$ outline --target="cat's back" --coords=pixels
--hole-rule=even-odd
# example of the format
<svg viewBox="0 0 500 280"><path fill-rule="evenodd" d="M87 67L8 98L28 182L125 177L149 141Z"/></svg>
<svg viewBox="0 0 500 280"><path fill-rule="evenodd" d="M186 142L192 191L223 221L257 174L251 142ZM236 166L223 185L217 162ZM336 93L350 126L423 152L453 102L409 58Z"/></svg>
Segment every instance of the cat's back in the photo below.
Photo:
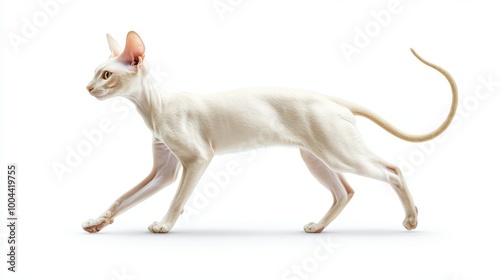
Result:
<svg viewBox="0 0 500 280"><path fill-rule="evenodd" d="M298 107L311 105L316 103L335 102L335 98L310 90L282 87L247 87L215 93L199 95L199 99L212 105L235 106L242 108L256 106L262 106L271 105L288 107L293 106Z"/></svg>
<svg viewBox="0 0 500 280"><path fill-rule="evenodd" d="M168 98L171 104L170 109L180 113L197 114L214 117L226 118L232 115L245 115L249 117L260 118L278 113L306 114L312 112L316 108L328 106L330 112L335 112L343 114L350 114L346 107L337 101L339 99L310 90L281 87L247 87L217 93L201 94L189 93L185 92L173 94Z"/></svg>

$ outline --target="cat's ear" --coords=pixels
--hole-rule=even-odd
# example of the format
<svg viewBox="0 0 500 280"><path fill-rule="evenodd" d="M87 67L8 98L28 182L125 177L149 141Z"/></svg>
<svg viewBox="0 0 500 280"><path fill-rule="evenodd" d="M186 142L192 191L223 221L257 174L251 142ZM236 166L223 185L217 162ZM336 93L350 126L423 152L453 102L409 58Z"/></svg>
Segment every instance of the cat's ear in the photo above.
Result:
<svg viewBox="0 0 500 280"><path fill-rule="evenodd" d="M118 58L121 61L130 65L139 66L143 62L145 54L145 47L139 35L135 31L130 31L127 35L125 48Z"/></svg>
<svg viewBox="0 0 500 280"><path fill-rule="evenodd" d="M123 49L119 44L111 35L107 34L106 35L106 36L111 53L110 58L116 57L121 54Z"/></svg>

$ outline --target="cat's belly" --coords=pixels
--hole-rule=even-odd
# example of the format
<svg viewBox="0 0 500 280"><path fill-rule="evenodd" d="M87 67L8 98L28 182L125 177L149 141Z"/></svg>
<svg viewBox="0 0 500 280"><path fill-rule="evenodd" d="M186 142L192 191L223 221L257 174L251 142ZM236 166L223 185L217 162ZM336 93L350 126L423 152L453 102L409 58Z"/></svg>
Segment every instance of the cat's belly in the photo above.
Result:
<svg viewBox="0 0 500 280"><path fill-rule="evenodd" d="M245 125L241 121L236 124L223 123L223 128L217 129L212 129L217 133L211 133L210 142L216 154L235 152L239 152L251 149L275 145L300 145L302 141L298 138L296 134L292 133L278 120L269 120Z"/></svg>
<svg viewBox="0 0 500 280"><path fill-rule="evenodd" d="M228 139L219 139L216 141L212 142L212 147L216 154L221 154L239 152L264 147L276 145L297 145L297 143L293 143L279 138L274 135L266 135L266 131L262 131L262 133L260 133L246 137L247 138L240 137Z"/></svg>

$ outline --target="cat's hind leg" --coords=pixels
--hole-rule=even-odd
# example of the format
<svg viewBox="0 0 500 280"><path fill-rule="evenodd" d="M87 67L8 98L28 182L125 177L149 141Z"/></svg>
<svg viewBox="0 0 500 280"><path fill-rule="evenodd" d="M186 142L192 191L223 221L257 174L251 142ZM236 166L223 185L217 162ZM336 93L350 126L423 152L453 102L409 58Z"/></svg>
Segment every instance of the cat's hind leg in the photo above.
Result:
<svg viewBox="0 0 500 280"><path fill-rule="evenodd" d="M402 175L401 170L397 166L390 164L385 163L384 165L388 172L389 182L392 187L397 194L405 210L406 216L403 222L403 226L408 230L412 230L416 228L418 224L418 218L417 220L418 212L418 208L414 204L413 199Z"/></svg>
<svg viewBox="0 0 500 280"><path fill-rule="evenodd" d="M89 219L82 224L83 229L90 233L98 232L108 225L113 223L114 218L157 192L176 180L177 175L180 165L177 159L163 143L155 139L154 138L153 147L153 155L154 163L151 173L143 180L133 188L115 200L109 208L101 215L95 219Z"/></svg>
<svg viewBox="0 0 500 280"><path fill-rule="evenodd" d="M315 141L310 141L316 145L307 147L316 156L327 166L332 170L336 172L351 173L389 183L398 196L404 209L406 217L403 222L404 227L409 230L416 228L418 214L411 195L400 170L397 166L388 163L381 159L368 149L362 140L359 132L353 123L348 121L334 123L335 127L331 130L337 132L332 139L325 139L321 142Z"/></svg>
<svg viewBox="0 0 500 280"><path fill-rule="evenodd" d="M354 194L354 191L347 182L344 176L340 173L333 171L329 168L318 158L310 152L304 149L300 149L301 155L310 172L320 183L330 191L333 197L333 204L321 220L317 223L310 222L304 226L304 231L310 233L320 233L337 217L348 203Z"/></svg>

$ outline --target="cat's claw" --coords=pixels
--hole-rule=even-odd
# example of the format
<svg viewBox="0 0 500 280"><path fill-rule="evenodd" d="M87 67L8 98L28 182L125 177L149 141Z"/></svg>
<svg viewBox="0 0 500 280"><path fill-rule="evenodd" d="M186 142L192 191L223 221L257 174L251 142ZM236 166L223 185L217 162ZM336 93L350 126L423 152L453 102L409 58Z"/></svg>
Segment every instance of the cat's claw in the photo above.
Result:
<svg viewBox="0 0 500 280"><path fill-rule="evenodd" d="M168 233L170 229L170 227L168 227L166 223L159 222L155 221L155 222L148 226L148 230L153 233Z"/></svg>
<svg viewBox="0 0 500 280"><path fill-rule="evenodd" d="M308 233L320 233L324 230L324 226L317 223L314 223L313 222L306 224L304 227L304 231Z"/></svg>
<svg viewBox="0 0 500 280"><path fill-rule="evenodd" d="M113 223L113 219L109 219L108 217L102 216L96 219L90 219L85 222L82 224L82 228L86 231L90 233L96 233L103 229L106 226Z"/></svg>

